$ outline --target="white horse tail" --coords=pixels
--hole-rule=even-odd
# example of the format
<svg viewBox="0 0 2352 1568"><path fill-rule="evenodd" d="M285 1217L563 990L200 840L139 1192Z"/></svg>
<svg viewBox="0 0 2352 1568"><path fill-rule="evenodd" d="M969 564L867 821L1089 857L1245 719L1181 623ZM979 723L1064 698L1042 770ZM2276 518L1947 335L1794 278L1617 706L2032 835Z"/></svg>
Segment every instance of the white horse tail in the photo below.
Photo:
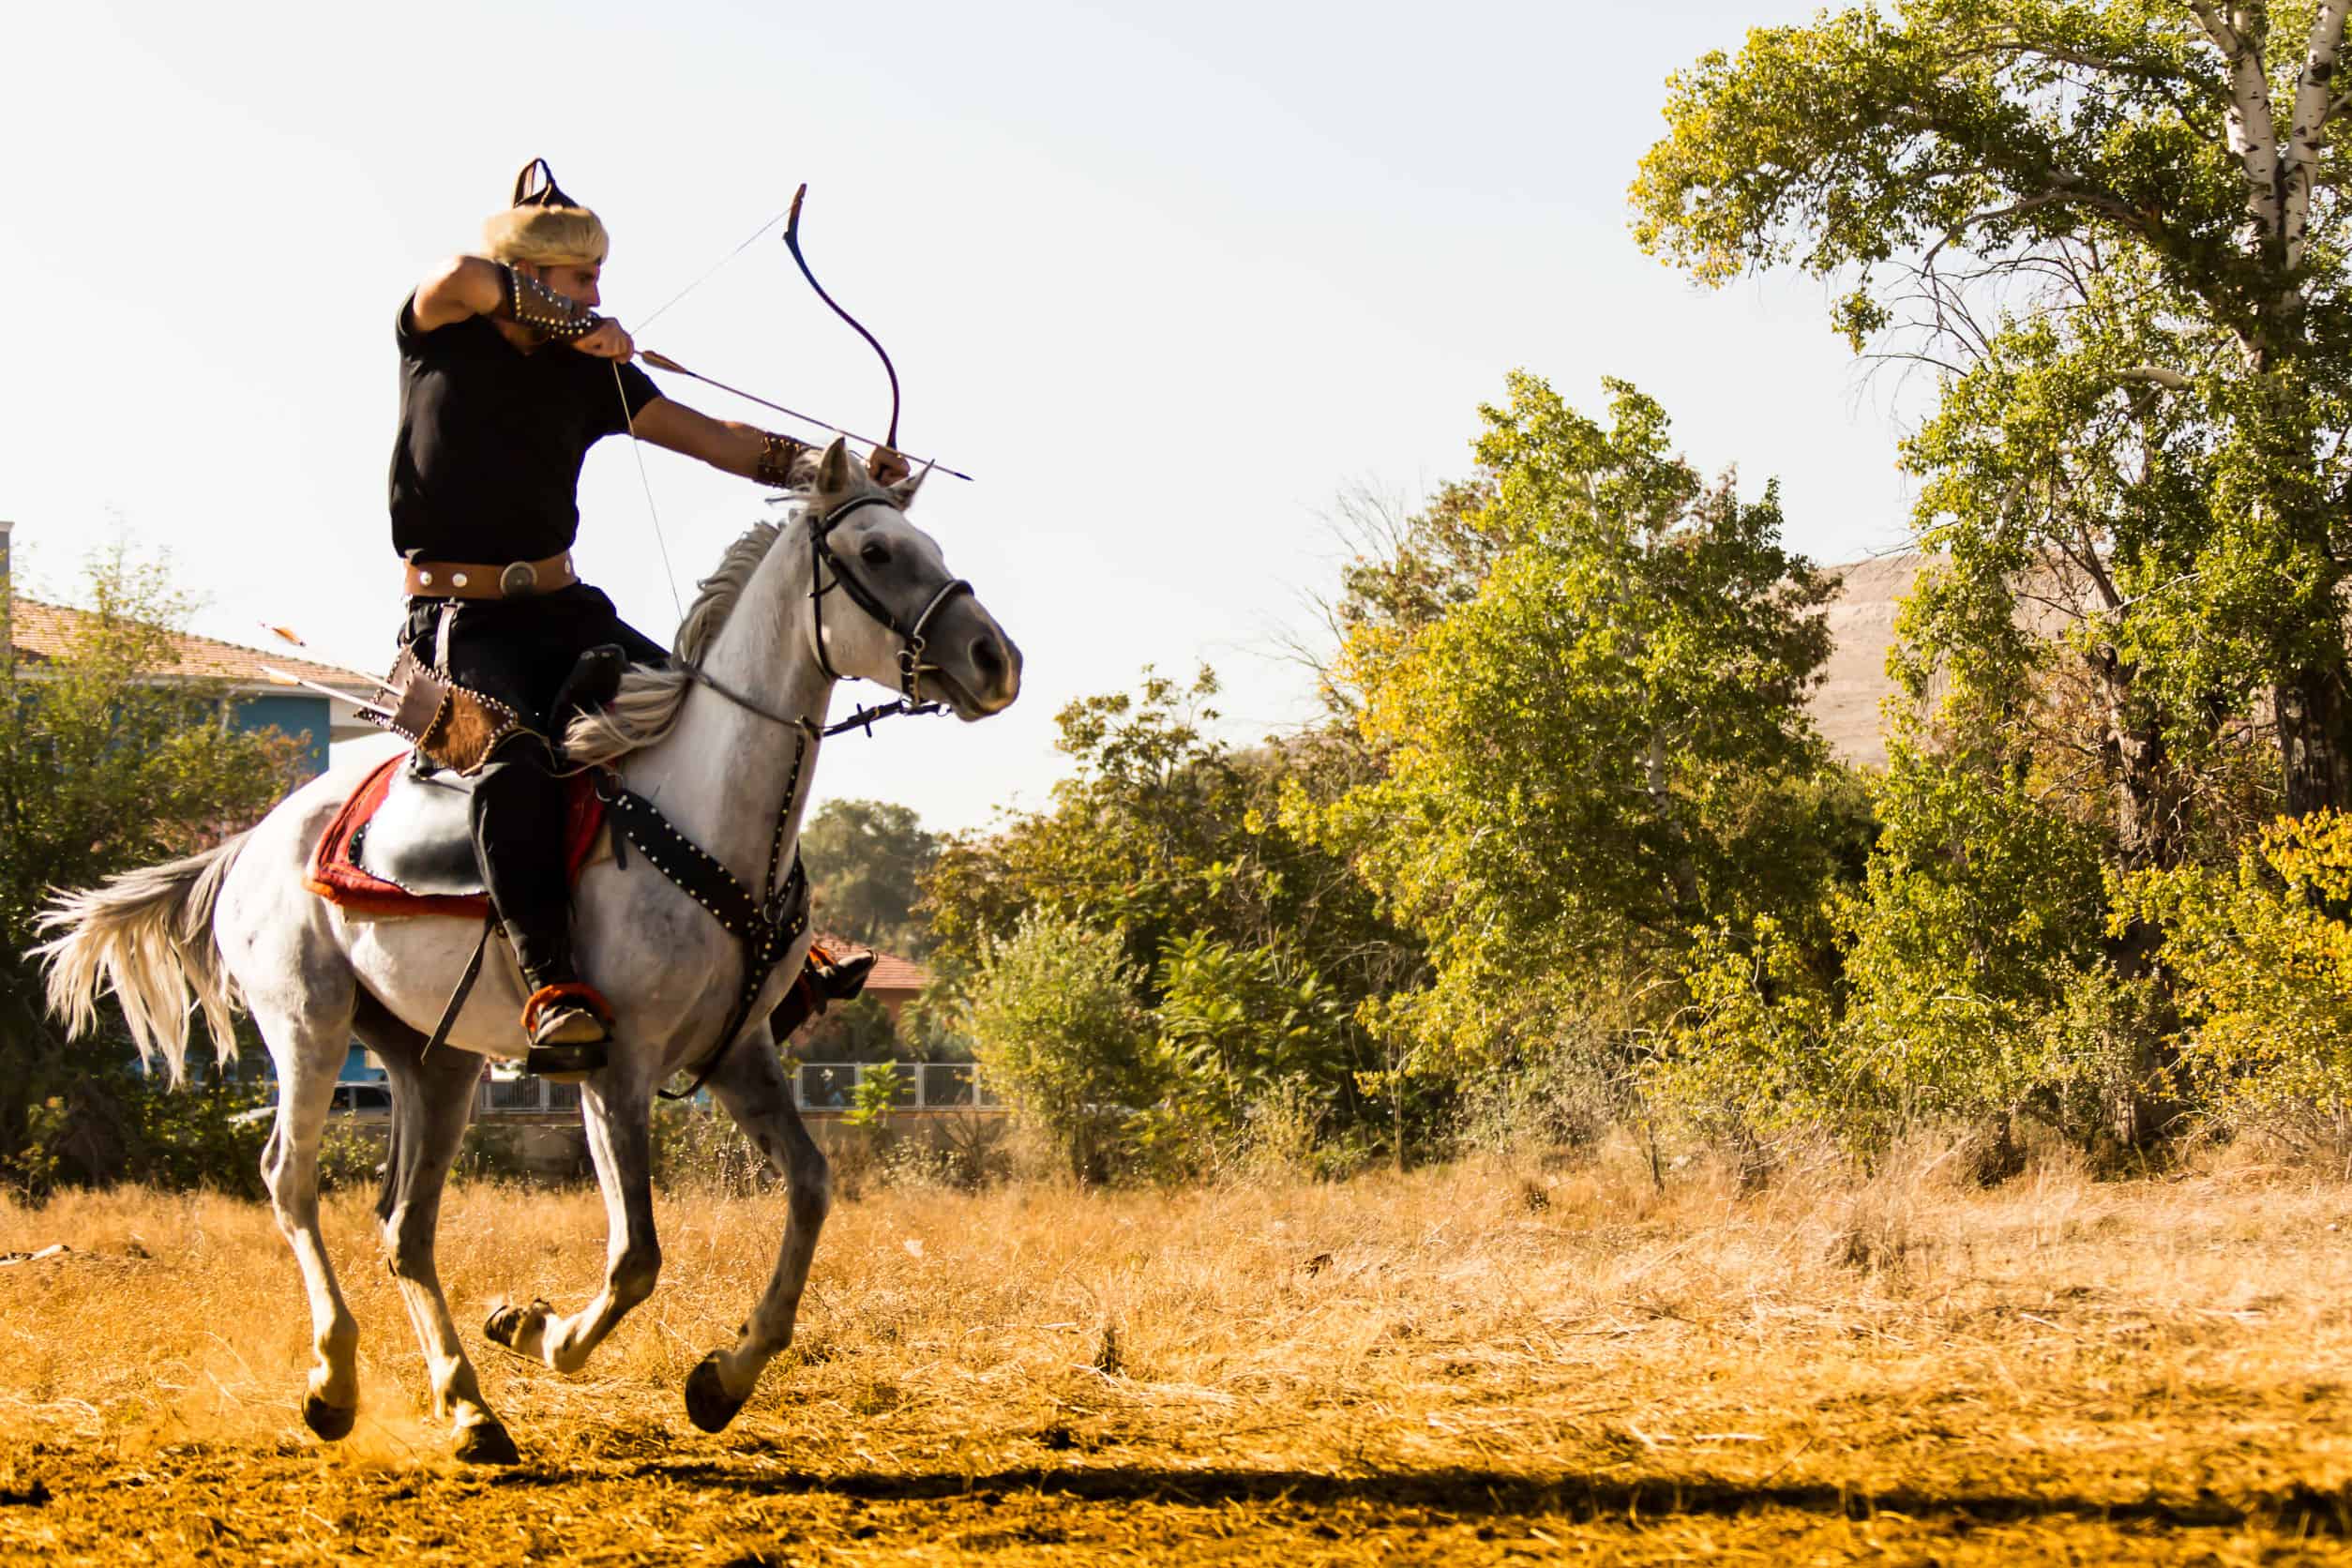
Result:
<svg viewBox="0 0 2352 1568"><path fill-rule="evenodd" d="M84 1035L95 1026L101 985L111 988L144 1062L161 1054L176 1085L185 1076L191 989L208 1022L219 1060L230 1060L236 1052L232 1015L240 1003L212 928L222 882L249 837L243 833L196 856L116 875L98 887L57 896L38 919L37 929L53 939L32 952L45 962L48 1009L68 1025L69 1038Z"/></svg>

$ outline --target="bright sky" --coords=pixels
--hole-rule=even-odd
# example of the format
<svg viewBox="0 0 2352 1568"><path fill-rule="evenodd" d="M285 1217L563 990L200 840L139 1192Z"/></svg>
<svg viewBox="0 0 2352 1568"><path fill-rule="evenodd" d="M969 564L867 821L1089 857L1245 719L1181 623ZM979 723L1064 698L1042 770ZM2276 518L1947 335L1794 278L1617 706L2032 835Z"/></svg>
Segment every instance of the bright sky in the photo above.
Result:
<svg viewBox="0 0 2352 1568"><path fill-rule="evenodd" d="M323 659L384 669L400 607L383 495L396 408L394 310L429 265L463 248L535 154L614 232L605 304L632 326L811 184L803 238L819 276L892 350L906 391L901 444L976 474L977 485L935 477L915 511L1028 656L1021 703L981 726L904 721L826 748L818 793L899 800L941 829L986 824L998 805L1038 806L1061 772L1052 716L1068 700L1212 661L1227 679L1230 733L1247 741L1304 716L1306 682L1274 653L1336 574L1334 500L1355 486L1411 500L1469 467L1476 408L1523 366L1591 411L1614 374L1660 398L1694 461L1782 479L1794 544L1831 562L1892 544L1908 506L1892 461L1898 399L1863 378L1826 324L1826 290L1796 277L1702 293L1632 245L1622 193L1660 122L1666 75L1755 23L1809 15L1811 0L1656 0L1645 7L1515 4L1082 8L1059 4L672 4L104 5L20 7L0 68L0 280L13 371L0 385L0 502L33 584L68 588L88 547L117 533L170 553L209 634L252 642L262 621L295 626ZM857 429L887 421L880 363L804 286L773 236L743 254L639 337L693 368ZM683 594L761 507L755 490L666 452L609 440L589 458L579 563L635 623L666 641ZM680 400L729 417L765 417L708 388L669 381Z"/></svg>

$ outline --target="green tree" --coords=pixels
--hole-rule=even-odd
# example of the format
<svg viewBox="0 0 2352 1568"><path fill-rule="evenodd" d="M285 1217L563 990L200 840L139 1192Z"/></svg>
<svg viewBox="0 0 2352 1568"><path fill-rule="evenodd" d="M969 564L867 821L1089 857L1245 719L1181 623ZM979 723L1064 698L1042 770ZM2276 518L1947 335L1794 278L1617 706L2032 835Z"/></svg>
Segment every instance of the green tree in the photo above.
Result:
<svg viewBox="0 0 2352 1568"><path fill-rule="evenodd" d="M927 882L927 909L949 963L968 963L983 942L1010 931L1021 912L1041 907L1119 931L1148 1003L1148 974L1162 946L1181 930L1247 920L1265 868L1234 866L1224 851L1247 837L1237 831L1245 795L1242 769L1227 746L1214 738L1215 676L1204 667L1188 686L1146 670L1140 689L1079 699L1059 713L1057 746L1075 761L1074 775L1055 786L1051 809L1012 818L995 834L965 837L947 847Z"/></svg>
<svg viewBox="0 0 2352 1568"><path fill-rule="evenodd" d="M1062 711L1060 745L1076 764L1046 810L1009 818L992 834L964 836L949 844L926 880L927 912L941 939L934 963L942 993L962 990L988 943L1009 934L1025 912L1040 911L1117 935L1140 1008L1157 1007L1171 973L1162 960L1191 943L1235 955L1240 962L1277 961L1313 983L1344 1013L1417 976L1420 944L1380 915L1374 896L1353 874L1345 857L1293 825L1285 794L1324 799L1365 775L1363 749L1325 728L1244 750L1230 747L1214 735L1215 679L1205 668L1189 686L1147 671L1139 691L1084 698ZM1360 1027L1343 1027L1313 1089L1334 1105L1334 1131L1397 1111L1396 1083L1380 1079L1380 1050Z"/></svg>
<svg viewBox="0 0 2352 1568"><path fill-rule="evenodd" d="M138 1117L123 1109L129 1050L126 1035L68 1045L44 1008L38 967L24 956L37 942L33 920L53 888L84 886L133 867L190 853L252 820L292 783L295 749L282 735L238 732L222 722L230 694L218 683L179 678L173 634L189 611L160 564L139 563L118 548L94 557L88 565L88 611L76 618L71 644L54 659L18 659L0 677L0 1161L25 1155L38 1108L49 1149L64 1148L84 1178L139 1161Z"/></svg>
<svg viewBox="0 0 2352 1568"><path fill-rule="evenodd" d="M830 1003L822 1014L808 1021L785 1046L793 1057L803 1062L884 1062L907 1054L890 1014L878 998L863 994L848 1001Z"/></svg>
<svg viewBox="0 0 2352 1568"><path fill-rule="evenodd" d="M927 926L913 913L922 878L938 855L942 837L923 829L916 812L901 805L863 799L834 799L822 804L804 828L800 843L810 879L817 921L822 928L866 945L922 957L931 945Z"/></svg>
<svg viewBox="0 0 2352 1568"><path fill-rule="evenodd" d="M1932 745L1957 734L2030 761L2072 808L2109 837L2113 857L2126 869L2171 864L2245 826L2244 727L2227 722L2251 708L2250 662L2198 606L2221 482L2209 425L2188 396L2168 396L2125 378L2165 331L2149 308L2157 294L2134 269L2116 264L2087 271L2073 310L2006 323L1986 337L1966 373L1948 379L1941 408L1905 446L1905 463L1923 480L1916 516L1922 543L1937 556L1904 609L1896 671L1913 703L1919 739Z"/></svg>
<svg viewBox="0 0 2352 1568"><path fill-rule="evenodd" d="M1752 32L1737 57L1714 52L1672 82L1667 135L1645 156L1632 192L1640 241L1710 282L1787 262L1850 287L1835 319L1858 348L1909 344L1956 383L1985 364L1978 410L1955 409L1915 456L1995 488L1966 501L1971 528L2061 497L2054 540L2089 519L2073 565L2116 611L2143 602L2150 611L2103 634L2126 666L2165 654L2174 712L2257 691L2273 716L2281 788L2291 812L2352 804L2352 694L2342 622L2346 572L2347 414L2352 412L2352 290L2348 290L2344 159L2330 131L2348 104L2333 80L2348 8L2340 0L2272 8L2199 0L1914 0ZM2015 463L1951 449L1998 427L2015 433L2027 409L2041 422ZM2156 733L2157 704L2135 692L2118 730L2131 746ZM2143 538L2096 536L2152 501L2158 525ZM2132 787L2162 777L2162 760L2138 759ZM2127 468L2111 462L2119 431L2132 437ZM1971 303L2011 312L1980 326Z"/></svg>
<svg viewBox="0 0 2352 1568"><path fill-rule="evenodd" d="M1850 786L1831 762L1802 707L1829 647L1819 611L1832 583L1782 544L1776 491L1742 501L1729 478L1711 486L1670 451L1665 412L1632 387L1614 382L1608 426L1574 412L1540 379L1515 375L1508 406L1486 408L1478 456L1488 477L1468 527L1486 542L1449 552L1469 565L1403 615L1374 602L1348 629L1341 668L1363 692L1362 729L1386 772L1309 817L1428 943L1439 975L1430 991L1390 999L1371 1021L1472 1062L1543 1037L1604 997L1649 997L1636 1017L1665 1018L1673 964L1703 925L1772 915L1826 959L1830 938L1818 910L1823 882L1858 863L1864 830Z"/></svg>

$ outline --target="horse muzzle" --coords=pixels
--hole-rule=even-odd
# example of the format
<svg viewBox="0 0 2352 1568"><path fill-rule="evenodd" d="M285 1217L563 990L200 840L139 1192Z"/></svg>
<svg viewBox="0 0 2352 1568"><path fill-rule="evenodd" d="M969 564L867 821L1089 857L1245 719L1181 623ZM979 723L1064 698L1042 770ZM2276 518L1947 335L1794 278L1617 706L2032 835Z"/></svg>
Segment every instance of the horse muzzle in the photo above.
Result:
<svg viewBox="0 0 2352 1568"><path fill-rule="evenodd" d="M943 609L927 641L922 680L932 695L946 701L958 717L970 722L989 716L1011 705L1019 693L1023 665L1022 655L991 615L968 596Z"/></svg>

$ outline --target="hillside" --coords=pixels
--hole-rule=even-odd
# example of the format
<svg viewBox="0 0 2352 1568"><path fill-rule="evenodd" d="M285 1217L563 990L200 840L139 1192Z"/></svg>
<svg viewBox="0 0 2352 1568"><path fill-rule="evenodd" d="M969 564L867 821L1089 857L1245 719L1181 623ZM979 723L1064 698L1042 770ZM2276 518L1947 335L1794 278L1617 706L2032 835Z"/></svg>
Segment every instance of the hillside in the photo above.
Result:
<svg viewBox="0 0 2352 1568"><path fill-rule="evenodd" d="M1917 554L1907 553L1862 561L1835 568L1844 576L1843 587L1827 612L1833 641L1825 682L1809 702L1817 723L1840 759L1859 765L1882 766L1887 759L1880 702L1895 689L1885 670L1899 599L1907 593L1922 564Z"/></svg>

